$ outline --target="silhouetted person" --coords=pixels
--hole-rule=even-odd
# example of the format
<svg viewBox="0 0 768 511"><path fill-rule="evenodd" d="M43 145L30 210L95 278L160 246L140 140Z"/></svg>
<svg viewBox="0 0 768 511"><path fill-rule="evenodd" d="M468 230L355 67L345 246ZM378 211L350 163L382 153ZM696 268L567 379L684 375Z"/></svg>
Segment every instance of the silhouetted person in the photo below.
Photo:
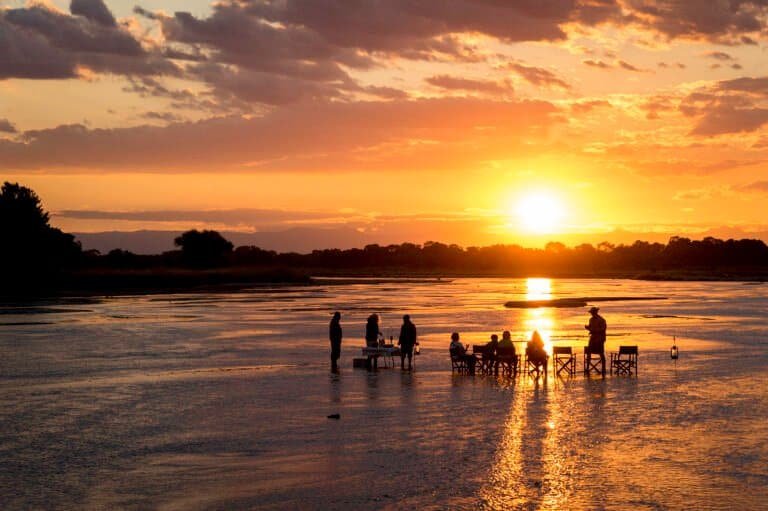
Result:
<svg viewBox="0 0 768 511"><path fill-rule="evenodd" d="M466 353L468 347L463 345L460 341L460 337L458 332L453 332L451 336L451 342L449 346L449 350L452 357L457 357L463 359L467 364L470 374L474 374L475 370L475 366L477 359L471 354Z"/></svg>
<svg viewBox="0 0 768 511"><path fill-rule="evenodd" d="M334 372L338 371L338 366L337 362L340 356L342 337L342 329L340 323L341 314L339 312L335 312L329 326L329 338L331 346L331 368Z"/></svg>
<svg viewBox="0 0 768 511"><path fill-rule="evenodd" d="M371 314L367 320L365 334L366 346L370 348L374 348L378 347L378 339L381 334L379 328L379 316L376 314ZM371 367L371 362L373 362L373 367L377 369L377 361L378 357L369 355L368 358L368 366Z"/></svg>
<svg viewBox="0 0 768 511"><path fill-rule="evenodd" d="M541 369L546 377L547 371L546 367L548 356L544 347L544 343L542 338L538 331L534 331L531 338L528 342L526 348L526 356L529 361L533 363L536 368L537 377Z"/></svg>
<svg viewBox="0 0 768 511"><path fill-rule="evenodd" d="M408 369L412 369L412 358L414 345L417 343L417 331L415 326L411 321L409 315L404 315L399 337L398 342L400 346L401 358L401 369L405 369L404 364L407 355L408 360Z"/></svg>
<svg viewBox="0 0 768 511"><path fill-rule="evenodd" d="M502 339L499 342L497 348L501 348L507 350L511 350L511 354L515 355L515 349L514 344L511 338L511 334L509 331L505 330L502 335Z"/></svg>
<svg viewBox="0 0 768 511"><path fill-rule="evenodd" d="M483 354L483 359L490 360L490 364L493 368L494 374L498 374L498 365L497 350L499 345L498 336L497 334L491 334L491 340L486 344L484 353Z"/></svg>
<svg viewBox="0 0 768 511"><path fill-rule="evenodd" d="M591 315L589 322L585 327L590 333L590 337L587 349L589 353L589 361L594 353L600 356L603 377L606 373L606 361L604 348L606 340L607 323L603 317L598 314L599 307L593 307L588 311Z"/></svg>
<svg viewBox="0 0 768 511"><path fill-rule="evenodd" d="M517 371L516 358L516 350L509 331L505 330L502 334L502 339L498 343L496 356L497 358L496 362L497 366L503 363L508 364L513 367L515 372Z"/></svg>

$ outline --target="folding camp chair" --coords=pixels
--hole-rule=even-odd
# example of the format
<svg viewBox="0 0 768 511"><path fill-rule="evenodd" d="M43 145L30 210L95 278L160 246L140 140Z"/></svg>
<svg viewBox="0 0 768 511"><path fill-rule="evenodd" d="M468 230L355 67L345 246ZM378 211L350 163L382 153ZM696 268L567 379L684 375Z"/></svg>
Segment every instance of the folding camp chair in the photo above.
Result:
<svg viewBox="0 0 768 511"><path fill-rule="evenodd" d="M450 350L450 355L452 367L452 372L456 371L461 374L469 372L469 368L467 363L465 357L456 350Z"/></svg>
<svg viewBox="0 0 768 511"><path fill-rule="evenodd" d="M638 346L620 346L618 353L611 353L611 373L618 375L626 375L631 376L634 368L635 375L637 374L638 354Z"/></svg>
<svg viewBox="0 0 768 511"><path fill-rule="evenodd" d="M536 373L537 378L542 372L545 378L547 377L548 356L543 359L536 358L532 359L526 355L525 371L528 376L530 376Z"/></svg>
<svg viewBox="0 0 768 511"><path fill-rule="evenodd" d="M553 347L553 371L556 376L560 376L561 372L565 372L570 376L574 376L576 372L576 358L574 353L572 347L564 347Z"/></svg>
<svg viewBox="0 0 768 511"><path fill-rule="evenodd" d="M497 350L497 361L502 375L507 376L516 376L519 370L519 356L515 352L514 347L499 347Z"/></svg>
<svg viewBox="0 0 768 511"><path fill-rule="evenodd" d="M495 362L494 354L491 351L487 345L473 345L472 348L473 355L478 359L477 364L477 371L486 374L492 374L494 368Z"/></svg>

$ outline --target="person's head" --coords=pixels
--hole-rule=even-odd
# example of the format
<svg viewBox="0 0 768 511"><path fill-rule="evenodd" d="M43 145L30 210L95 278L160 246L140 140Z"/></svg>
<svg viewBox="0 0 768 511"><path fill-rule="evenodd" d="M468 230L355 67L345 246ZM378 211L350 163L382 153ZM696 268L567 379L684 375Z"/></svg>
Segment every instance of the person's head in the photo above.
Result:
<svg viewBox="0 0 768 511"><path fill-rule="evenodd" d="M333 320L338 321L340 320L341 316L340 311L339 313L338 311L333 314Z"/></svg>
<svg viewBox="0 0 768 511"><path fill-rule="evenodd" d="M543 342L540 334L538 331L534 331L532 334L531 341L536 342Z"/></svg>
<svg viewBox="0 0 768 511"><path fill-rule="evenodd" d="M452 342L458 342L460 338L459 334L458 332L454 332L451 334L451 338Z"/></svg>
<svg viewBox="0 0 768 511"><path fill-rule="evenodd" d="M599 308L594 306L589 309L589 313L594 316L598 314L599 310Z"/></svg>
<svg viewBox="0 0 768 511"><path fill-rule="evenodd" d="M511 340L511 335L510 331L506 330L502 333L502 339L505 340Z"/></svg>
<svg viewBox="0 0 768 511"><path fill-rule="evenodd" d="M491 341L495 342L498 341L498 335L494 334L492 334L491 337Z"/></svg>
<svg viewBox="0 0 768 511"><path fill-rule="evenodd" d="M374 313L369 316L368 321L369 323L373 323L378 324L379 322L379 315Z"/></svg>
<svg viewBox="0 0 768 511"><path fill-rule="evenodd" d="M406 314L406 315L403 316L403 322L405 323L409 323L410 321L410 316Z"/></svg>

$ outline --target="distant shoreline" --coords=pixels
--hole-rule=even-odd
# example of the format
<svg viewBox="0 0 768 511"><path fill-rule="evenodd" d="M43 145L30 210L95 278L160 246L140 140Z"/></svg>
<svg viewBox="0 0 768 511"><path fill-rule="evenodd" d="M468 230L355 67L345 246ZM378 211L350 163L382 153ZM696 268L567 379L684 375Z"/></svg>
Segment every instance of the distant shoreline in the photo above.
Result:
<svg viewBox="0 0 768 511"><path fill-rule="evenodd" d="M565 279L618 279L673 282L708 281L743 282L747 284L760 284L768 281L768 272L710 271L700 270L655 272L543 273L530 274L489 272L461 272L409 271L401 269L388 269L373 271L358 271L343 272L320 269L252 268L227 267L215 269L155 268L144 270L82 270L59 275L56 279L3 290L0 294L1 299L60 297L65 296L106 296L178 293L211 293L236 292L264 286L289 285L315 286L320 285L345 285L365 283L427 283L444 284L458 278L542 278Z"/></svg>

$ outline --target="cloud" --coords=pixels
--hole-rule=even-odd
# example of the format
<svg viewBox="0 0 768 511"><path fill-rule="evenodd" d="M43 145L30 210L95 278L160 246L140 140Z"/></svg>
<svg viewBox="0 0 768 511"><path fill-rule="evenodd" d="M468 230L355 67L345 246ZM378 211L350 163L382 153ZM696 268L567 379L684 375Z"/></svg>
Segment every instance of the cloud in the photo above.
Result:
<svg viewBox="0 0 768 511"><path fill-rule="evenodd" d="M537 86L558 87L565 90L570 90L571 86L553 72L543 68L525 65L517 62L512 62L503 67L514 72L530 83Z"/></svg>
<svg viewBox="0 0 768 511"><path fill-rule="evenodd" d="M747 192L751 192L768 193L768 181L757 181L752 183L738 187L738 190Z"/></svg>
<svg viewBox="0 0 768 511"><path fill-rule="evenodd" d="M588 100L586 101L581 101L575 102L571 104L571 109L574 113L578 114L582 114L590 112L597 108L609 108L613 106L609 101L603 100Z"/></svg>
<svg viewBox="0 0 768 511"><path fill-rule="evenodd" d="M224 210L167 210L133 211L70 210L63 210L55 213L55 217L82 220L104 220L127 221L156 222L201 222L235 226L261 226L273 224L286 224L309 221L328 220L341 216L351 216L329 212L291 211L272 209L258 209L241 208Z"/></svg>
<svg viewBox="0 0 768 511"><path fill-rule="evenodd" d="M589 59L583 61L583 64L588 66L591 67L602 69L610 69L613 67L612 66L606 63L601 60L595 60Z"/></svg>
<svg viewBox="0 0 768 511"><path fill-rule="evenodd" d="M744 92L768 97L768 76L759 78L747 77L743 77L729 80L721 81L716 84L715 89L721 91L731 91Z"/></svg>
<svg viewBox="0 0 768 511"><path fill-rule="evenodd" d="M444 98L437 99L349 102L317 102L289 105L255 118L221 117L195 122L176 123L165 127L149 126L109 129L90 129L78 124L24 132L20 141L0 140L0 166L7 169L72 169L127 170L150 172L196 172L214 169L229 170L309 169L450 168L531 151L530 141L545 137L547 128L558 122L557 110L552 104L538 101L496 101L473 98Z"/></svg>
<svg viewBox="0 0 768 511"><path fill-rule="evenodd" d="M408 0L393 0L386 2L367 0L356 3L354 8L334 0L297 0L290 2L272 2L250 1L243 2L249 12L258 17L289 26L303 26L323 36L325 40L339 46L359 48L367 52L398 53L404 48L415 49L422 54L436 51L433 44L439 37L459 33L478 33L508 41L538 41L564 39L566 35L560 25L574 21L584 25L595 25L617 16L620 12L617 2L610 0L584 2L564 1L541 2L533 1L514 2L451 0L438 3L421 3ZM436 50L443 53L457 50L449 49Z"/></svg>
<svg viewBox="0 0 768 511"><path fill-rule="evenodd" d="M116 27L117 23L114 17L102 0L72 0L70 4L70 12L74 15L79 15L102 25L109 27Z"/></svg>
<svg viewBox="0 0 768 511"><path fill-rule="evenodd" d="M424 79L426 82L437 87L448 90L457 90L496 94L500 94L511 93L513 90L512 85L508 81L500 82L485 80L480 80L463 78L446 75L438 75Z"/></svg>
<svg viewBox="0 0 768 511"><path fill-rule="evenodd" d="M624 19L625 23L636 25L658 33L669 39L682 38L712 41L727 44L751 44L755 41L748 35L753 34L759 35L765 27L765 20L768 13L768 2L761 0L702 1L698 0L626 0L625 5L629 13Z"/></svg>
<svg viewBox="0 0 768 511"><path fill-rule="evenodd" d="M736 59L729 54L724 52L718 51L713 51L703 54L707 58L723 61L732 61Z"/></svg>
<svg viewBox="0 0 768 511"><path fill-rule="evenodd" d="M179 116L171 112L161 112L149 111L141 115L142 118L152 120L157 120L167 122L169 123L174 122L178 122L184 120Z"/></svg>
<svg viewBox="0 0 768 511"><path fill-rule="evenodd" d="M679 109L684 115L698 119L691 133L692 135L709 136L757 131L768 122L768 77L742 77L735 79L720 81L702 87L691 92L680 101Z"/></svg>
<svg viewBox="0 0 768 511"><path fill-rule="evenodd" d="M0 118L0 133L17 133L17 129L14 124L13 125L10 121L6 119Z"/></svg>
<svg viewBox="0 0 768 511"><path fill-rule="evenodd" d="M619 59L618 64L622 69L634 72L646 72L646 70L641 69L625 61Z"/></svg>
<svg viewBox="0 0 768 511"><path fill-rule="evenodd" d="M45 37L32 31L21 29L12 24L7 22L0 12L0 68L0 79L15 78L40 79L49 79L72 78L76 76L76 58L70 53L51 46Z"/></svg>
<svg viewBox="0 0 768 511"><path fill-rule="evenodd" d="M647 70L642 69L635 66L623 60L616 61L615 65L610 64L603 61L599 60L588 59L583 61L583 65L584 64L590 67L607 70L610 69L615 69L619 68L625 70L635 72L647 72Z"/></svg>
<svg viewBox="0 0 768 511"><path fill-rule="evenodd" d="M99 0L77 0L72 2L72 16L41 5L32 4L28 8L0 9L0 74L0 78L60 79L78 77L78 68L83 67L99 72L122 74L178 74L178 68L172 62L144 49L141 42L126 29L118 25L105 5Z"/></svg>

